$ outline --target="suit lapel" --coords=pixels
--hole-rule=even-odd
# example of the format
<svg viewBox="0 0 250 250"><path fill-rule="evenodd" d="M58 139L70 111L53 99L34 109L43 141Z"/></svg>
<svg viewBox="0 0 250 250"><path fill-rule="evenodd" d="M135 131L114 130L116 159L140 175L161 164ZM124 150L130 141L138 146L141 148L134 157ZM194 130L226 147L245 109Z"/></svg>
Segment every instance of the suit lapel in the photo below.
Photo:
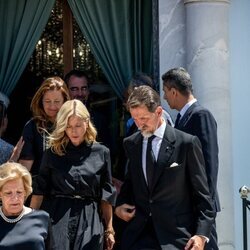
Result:
<svg viewBox="0 0 250 250"><path fill-rule="evenodd" d="M131 157L131 159L135 159L136 164L131 164L134 166L136 166L131 170L135 172L135 175L139 177L138 182L144 183L146 188L148 188L148 186L143 172L142 161L142 153L143 137L140 132L139 132L137 136L135 138L133 142L133 146L131 148L131 154L135 156L136 157Z"/></svg>
<svg viewBox="0 0 250 250"><path fill-rule="evenodd" d="M187 121L192 114L194 109L199 105L198 102L196 102L192 104L185 113L184 115L179 122L177 127L175 128L180 129L181 129L183 126L184 128Z"/></svg>

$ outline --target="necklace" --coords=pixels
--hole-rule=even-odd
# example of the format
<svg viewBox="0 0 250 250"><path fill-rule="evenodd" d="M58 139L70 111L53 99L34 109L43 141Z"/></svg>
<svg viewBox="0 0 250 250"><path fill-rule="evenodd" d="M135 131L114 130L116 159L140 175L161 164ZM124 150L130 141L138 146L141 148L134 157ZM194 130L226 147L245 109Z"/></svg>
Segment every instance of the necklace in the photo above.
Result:
<svg viewBox="0 0 250 250"><path fill-rule="evenodd" d="M14 219L11 219L5 216L2 210L2 207L0 207L0 215L3 219L5 221L9 223L15 223L21 220L21 219L25 213L25 209L23 209L20 215Z"/></svg>

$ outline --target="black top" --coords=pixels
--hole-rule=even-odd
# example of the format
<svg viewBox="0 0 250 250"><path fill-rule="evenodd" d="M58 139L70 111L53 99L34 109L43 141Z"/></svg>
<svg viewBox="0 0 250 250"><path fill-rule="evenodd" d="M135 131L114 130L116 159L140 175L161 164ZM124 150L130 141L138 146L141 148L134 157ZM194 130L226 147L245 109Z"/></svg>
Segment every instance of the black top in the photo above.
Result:
<svg viewBox="0 0 250 250"><path fill-rule="evenodd" d="M50 243L49 230L49 215L45 211L33 210L33 211L23 216L21 220L15 223L9 223L3 220L3 219L0 215L0 250L36 250L53 249L49 247Z"/></svg>
<svg viewBox="0 0 250 250"><path fill-rule="evenodd" d="M48 147L47 142L47 133L44 131L40 133L37 129L36 124L34 119L31 119L25 124L22 135L25 142L20 155L20 159L27 160L34 160L34 162L31 169L31 174L33 175L37 175L39 171L40 166L43 153ZM51 130L52 124L50 123L46 129L50 132L51 132Z"/></svg>
<svg viewBox="0 0 250 250"><path fill-rule="evenodd" d="M57 155L50 150L45 151L41 165L40 172L37 179L37 184L34 188L34 194L41 195L48 195L52 196L50 207L45 209L47 209L52 219L52 231L56 244L57 249L63 250L72 249L102 249L103 245L103 226L100 211L100 201L105 200L114 206L115 198L115 190L112 184L111 173L111 168L109 150L104 146L97 143L90 145L83 143L76 147L70 143L66 148L66 154L62 156ZM76 233L70 236L72 230ZM78 198L73 198L74 195L78 195ZM74 241L72 246L72 238Z"/></svg>

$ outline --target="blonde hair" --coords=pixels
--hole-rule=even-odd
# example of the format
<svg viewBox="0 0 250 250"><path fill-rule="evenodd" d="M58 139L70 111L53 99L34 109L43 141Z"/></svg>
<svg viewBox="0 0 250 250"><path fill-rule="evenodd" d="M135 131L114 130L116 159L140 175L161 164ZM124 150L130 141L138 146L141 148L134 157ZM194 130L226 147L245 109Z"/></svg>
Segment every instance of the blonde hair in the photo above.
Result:
<svg viewBox="0 0 250 250"><path fill-rule="evenodd" d="M66 146L69 142L69 139L65 131L67 127L69 118L73 116L77 116L82 119L86 121L88 121L88 125L86 129L86 131L84 135L84 141L85 141L89 144L90 144L96 141L97 132L94 126L90 120L90 115L87 109L83 103L81 101L74 99L75 100L70 100L65 102L60 109L57 115L55 123L55 128L54 130L49 137L49 144L51 147L52 151L59 155L64 155Z"/></svg>
<svg viewBox="0 0 250 250"><path fill-rule="evenodd" d="M63 96L64 100L64 102L70 99L70 98L67 87L64 81L59 77L50 77L45 80L36 92L31 102L31 106L30 106L33 116L35 120L38 131L40 132L45 131L43 130L47 128L47 123L49 120L47 115L44 110L42 100L45 93L50 90L60 90Z"/></svg>
<svg viewBox="0 0 250 250"><path fill-rule="evenodd" d="M12 162L8 162L1 165L0 166L0 191L1 191L3 186L9 181L14 180L21 178L23 182L25 191L26 193L26 199L32 192L32 180L31 175L27 169L27 168L20 164L21 163Z"/></svg>

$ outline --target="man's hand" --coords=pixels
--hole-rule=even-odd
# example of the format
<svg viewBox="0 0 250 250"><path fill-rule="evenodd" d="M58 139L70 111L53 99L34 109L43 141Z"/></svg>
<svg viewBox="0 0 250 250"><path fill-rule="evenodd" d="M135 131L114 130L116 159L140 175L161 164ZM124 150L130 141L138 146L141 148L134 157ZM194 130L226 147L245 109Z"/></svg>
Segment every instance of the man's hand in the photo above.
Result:
<svg viewBox="0 0 250 250"><path fill-rule="evenodd" d="M127 222L131 220L135 215L136 209L135 211L135 206L133 206L128 204L124 204L120 206L119 206L115 209L115 213L118 217Z"/></svg>
<svg viewBox="0 0 250 250"><path fill-rule="evenodd" d="M191 238L190 238L185 247L185 250L203 250L206 242L206 238L201 236L195 235Z"/></svg>

